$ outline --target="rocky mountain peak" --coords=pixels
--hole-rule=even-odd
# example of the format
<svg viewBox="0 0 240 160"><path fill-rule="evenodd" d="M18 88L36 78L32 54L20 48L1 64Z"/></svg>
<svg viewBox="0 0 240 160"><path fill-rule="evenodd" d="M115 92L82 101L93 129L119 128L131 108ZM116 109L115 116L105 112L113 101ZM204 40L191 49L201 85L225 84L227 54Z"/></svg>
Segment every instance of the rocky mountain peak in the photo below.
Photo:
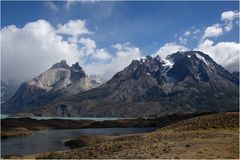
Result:
<svg viewBox="0 0 240 160"><path fill-rule="evenodd" d="M81 66L80 66L78 62L77 62L71 66L71 69L77 71L82 71L83 70Z"/></svg>
<svg viewBox="0 0 240 160"><path fill-rule="evenodd" d="M154 60L153 57L152 57L148 55L144 58L141 58L140 61L141 64L146 64L150 63Z"/></svg>
<svg viewBox="0 0 240 160"><path fill-rule="evenodd" d="M239 72L237 71L235 71L231 74L237 78L239 78Z"/></svg>
<svg viewBox="0 0 240 160"><path fill-rule="evenodd" d="M55 64L51 67L51 69L55 69L59 68L70 69L69 65L67 64L66 60L61 60L61 61Z"/></svg>
<svg viewBox="0 0 240 160"><path fill-rule="evenodd" d="M162 58L158 55L153 59L160 61L162 61Z"/></svg>
<svg viewBox="0 0 240 160"><path fill-rule="evenodd" d="M166 59L171 60L174 62L176 62L184 58L190 58L188 59L194 58L198 58L202 60L205 59L209 61L213 61L210 57L202 52L198 51L189 51L181 52L183 51L180 51L176 52L167 56Z"/></svg>
<svg viewBox="0 0 240 160"><path fill-rule="evenodd" d="M139 67L140 62L137 60L133 60L130 65L125 69L129 70L133 70L137 69L138 65Z"/></svg>
<svg viewBox="0 0 240 160"><path fill-rule="evenodd" d="M165 58L147 56L147 57L140 60L135 60L127 67L123 70L117 73L107 82L102 86L97 83L98 79L94 76L93 77L79 78L85 75L78 63L73 65L70 70L62 69L49 70L52 74L46 73L41 79L39 85L23 85L19 92L18 96L9 104L12 106L19 106L19 110L23 110L23 106L28 106L32 104L45 104L39 100L49 101L64 94L57 102L53 101L42 107L42 110L38 110L37 113L53 115L59 115L58 109L60 104L66 104L66 109L70 115L81 116L135 116L147 116L155 114L160 115L176 113L225 111L238 110L239 102L239 82L238 73L233 74L229 72L215 62L207 55L201 52L195 51L189 51L187 52L177 52L170 55ZM45 80L48 88L55 87L48 91L42 89L42 85ZM69 99L64 93L70 93L71 97ZM54 92L57 85L61 90ZM100 86L96 88L86 91L94 86ZM28 102L23 104L17 104L20 102ZM49 77L56 77L57 74L57 78L52 79ZM67 72L65 75L61 72ZM85 92L78 92L80 90ZM54 82L53 84L48 82Z"/></svg>
<svg viewBox="0 0 240 160"><path fill-rule="evenodd" d="M124 69L124 71L119 73L114 76L113 80L119 81L119 76L121 80L122 79L126 79L130 77L134 79L145 78L151 78L156 79L159 83L163 83L171 85L175 85L189 78L193 81L197 82L208 82L212 79L216 79L212 77L213 72L215 76L220 76L229 80L234 83L238 85L238 77L233 75L215 62L211 57L204 53L199 51L192 51L180 52L180 51L169 55L165 58L161 58L159 55L155 57L147 56L139 60L133 60L129 66Z"/></svg>
<svg viewBox="0 0 240 160"><path fill-rule="evenodd" d="M36 107L49 102L53 100L62 96L66 96L73 95L78 93L101 85L105 81L97 79L97 76L90 79L86 77L86 75L82 68L78 62L74 64L70 67L67 64L65 60L63 60L53 65L50 69L49 69L38 76L27 82L22 83L21 85L13 96L13 97L9 99L6 103L4 108L6 112L11 112L19 111L30 106Z"/></svg>
<svg viewBox="0 0 240 160"><path fill-rule="evenodd" d="M140 60L135 60L127 67L123 70L117 73L106 83L94 89L84 92L82 92L69 100L64 100L60 103L68 104L69 110L73 114L103 116L136 116L151 115L155 114L159 115L176 113L225 111L234 110L238 109L238 87L235 82L233 74L229 72L215 62L208 56L203 53L196 51L191 51L187 52L177 52L170 55L165 58L147 56L147 57ZM59 103L51 105L52 106L58 107Z"/></svg>
<svg viewBox="0 0 240 160"><path fill-rule="evenodd" d="M75 82L79 80L84 77L86 77L86 75L82 68L77 61L76 63L71 66L71 78L70 76L71 81Z"/></svg>

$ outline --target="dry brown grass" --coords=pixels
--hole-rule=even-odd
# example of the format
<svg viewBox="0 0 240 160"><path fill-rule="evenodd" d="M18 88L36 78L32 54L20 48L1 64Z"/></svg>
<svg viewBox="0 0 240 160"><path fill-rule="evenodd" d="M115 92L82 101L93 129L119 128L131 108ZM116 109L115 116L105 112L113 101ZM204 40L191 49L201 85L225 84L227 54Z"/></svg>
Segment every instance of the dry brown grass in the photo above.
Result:
<svg viewBox="0 0 240 160"><path fill-rule="evenodd" d="M1 130L1 138L9 138L18 137L27 136L32 134L32 132L25 128L22 128L18 127L20 128L15 128L5 129Z"/></svg>
<svg viewBox="0 0 240 160"><path fill-rule="evenodd" d="M225 158L239 159L239 112L233 112L231 113L225 113L203 116L190 119L168 126L151 133L139 134L134 135L116 136L107 137L101 141L97 141L95 136L95 142L99 143L90 144L85 147L64 151L53 152L24 157L27 158L75 158L119 158L123 159L128 158L128 159L133 158L137 159L144 158L186 158L190 159L197 158L219 158L227 159Z"/></svg>

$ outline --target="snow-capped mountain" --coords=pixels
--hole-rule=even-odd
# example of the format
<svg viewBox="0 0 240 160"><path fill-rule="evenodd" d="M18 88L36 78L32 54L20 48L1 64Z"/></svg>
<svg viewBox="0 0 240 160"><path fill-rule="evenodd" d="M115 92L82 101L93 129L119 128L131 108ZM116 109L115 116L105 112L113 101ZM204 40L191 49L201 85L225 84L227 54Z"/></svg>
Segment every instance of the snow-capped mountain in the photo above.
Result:
<svg viewBox="0 0 240 160"><path fill-rule="evenodd" d="M98 86L102 84L101 81L96 82L93 78L88 78L82 68L78 63L73 64L70 68L64 59L62 61L55 64L48 70L44 72L38 76L29 81L22 84L13 96L7 103L3 105L3 111L15 112L23 110L30 107L34 107L35 108L39 106L49 102L57 98L64 96L68 96L76 94L80 92L85 91Z"/></svg>
<svg viewBox="0 0 240 160"><path fill-rule="evenodd" d="M208 81L211 75L215 74L232 82L238 85L239 83L239 77L235 76L226 70L221 66L219 65L210 57L208 55L201 52L194 52L191 51L187 52L178 52L168 56L167 59L173 60L175 64L173 67L167 74L173 77L175 76L178 80L183 80L189 72L194 75L192 76L200 81ZM176 71L181 71L182 74L178 73L178 75L173 71L178 72ZM180 68L184 66L184 69ZM181 75L180 77L178 76Z"/></svg>
<svg viewBox="0 0 240 160"><path fill-rule="evenodd" d="M214 112L238 110L239 79L236 75L229 72L219 65L211 58L207 55L201 52L195 51L177 52L170 55L163 59L158 56L154 57L148 56L140 61L135 60L127 67L123 70L115 74L109 81L98 87L78 94L73 96L49 103L35 113L42 115L67 116L138 116L163 115L175 113L204 112ZM64 104L66 114L59 115L59 107Z"/></svg>
<svg viewBox="0 0 240 160"><path fill-rule="evenodd" d="M239 77L229 72L219 65L210 57L202 52L195 51L177 52L170 55L163 59L158 56L156 57L147 56L146 58L139 60L135 60L127 67L123 70L117 73L108 81L100 86L84 92L78 92L81 87L78 90L73 84L70 74L62 74L65 76L53 76L57 79L46 78L49 79L45 83L41 82L41 89L44 88L44 91L49 90L48 92L59 87L50 88L54 85L63 88L69 85L64 91L76 89L76 91L68 97L62 97L48 103L37 109L26 111L29 113L41 116L125 116L129 117L150 116L156 115L159 116L177 113L208 112L217 112L238 110L239 102ZM80 72L83 77L87 76ZM49 98L49 94L44 99ZM41 80L38 80L35 84Z"/></svg>

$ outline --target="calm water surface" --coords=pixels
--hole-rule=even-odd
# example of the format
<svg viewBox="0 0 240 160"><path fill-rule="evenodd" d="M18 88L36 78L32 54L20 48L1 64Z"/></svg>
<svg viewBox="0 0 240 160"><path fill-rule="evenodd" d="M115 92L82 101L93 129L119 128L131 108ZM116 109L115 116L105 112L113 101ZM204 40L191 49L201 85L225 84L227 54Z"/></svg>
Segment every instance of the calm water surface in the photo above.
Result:
<svg viewBox="0 0 240 160"><path fill-rule="evenodd" d="M59 119L74 120L90 120L99 121L112 120L125 119L127 118L115 117L32 117L30 118L39 120L50 119ZM1 114L1 119L12 118L20 118L18 117L12 117L8 115L4 114Z"/></svg>
<svg viewBox="0 0 240 160"><path fill-rule="evenodd" d="M130 134L148 132L155 130L155 128L92 128L90 129L75 129L53 130L46 130L36 131L30 136L18 138L4 139L1 140L1 155L13 154L24 155L34 154L44 152L62 150L68 149L70 148L64 146L61 140L77 137L80 135L101 135L122 134Z"/></svg>

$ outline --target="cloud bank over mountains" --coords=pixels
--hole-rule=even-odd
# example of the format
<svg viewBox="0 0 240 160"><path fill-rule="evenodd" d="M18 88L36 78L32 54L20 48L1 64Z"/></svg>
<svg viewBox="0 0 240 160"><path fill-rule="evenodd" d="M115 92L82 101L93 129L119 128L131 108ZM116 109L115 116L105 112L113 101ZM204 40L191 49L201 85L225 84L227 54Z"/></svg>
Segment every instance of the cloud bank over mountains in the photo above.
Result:
<svg viewBox="0 0 240 160"><path fill-rule="evenodd" d="M175 43L170 43L173 45L167 45L167 44L159 49L158 54L161 55L167 54L168 49L169 50L184 49L186 50L185 46L183 45L187 45L187 42L193 39L199 39L199 42L196 47L191 49L186 49L188 50L198 50L203 52L207 54L211 57L218 63L224 67L231 72L235 71L239 71L239 61L240 47L239 42L231 42L225 41L215 42L210 38L215 38L215 39L231 31L234 27L238 27L239 29L239 11L226 11L221 14L220 20L219 22L207 27L202 30L199 29L194 26L189 30L185 31L183 35L179 36L179 43L182 45L178 45L175 41ZM166 52L162 53L164 49Z"/></svg>
<svg viewBox="0 0 240 160"><path fill-rule="evenodd" d="M13 25L5 27L1 31L1 41L2 75L2 79L16 81L20 82L28 80L44 71L45 70L55 63L63 59L65 59L71 64L79 60L79 58L77 46L68 42L64 40L62 36L58 35L55 29L47 21L43 20L39 20L37 21L28 23L22 28L18 28Z"/></svg>
<svg viewBox="0 0 240 160"><path fill-rule="evenodd" d="M130 64L133 59L139 59L146 55L137 47L128 42L115 44L106 48L99 48L96 42L89 35L98 34L88 29L86 20L77 19L68 21L64 24L58 24L54 26L47 21L42 19L36 21L27 23L21 28L17 27L14 25L7 26L1 29L1 61L2 79L15 81L20 83L40 74L42 72L58 61L65 59L68 63L70 65L78 61L83 67L86 70L87 74L101 74L107 79L111 78L115 73L123 69ZM225 67L230 71L234 71L239 70L239 42L214 42L211 38L216 38L232 30L234 26L239 26L238 18L239 16L239 11L226 11L221 14L221 21L205 28L205 30L196 29L194 27L190 30L185 31L183 35L179 37L179 43L175 42L169 42L160 47L155 53L151 54L155 56L159 55L163 58L172 53L181 50L199 50L208 54L218 63ZM188 48L187 45L189 38L194 38L194 37L198 38L199 42L195 48Z"/></svg>
<svg viewBox="0 0 240 160"><path fill-rule="evenodd" d="M81 36L84 35L94 34L87 29L85 21L79 19L77 20L71 20L64 24L60 24L55 27L45 20L40 20L26 24L23 28L18 28L13 25L5 27L1 29L1 42L2 74L2 78L8 80L22 82L31 79L50 67L55 63L63 59L67 60L70 65L78 61L86 70L90 74L104 74L108 79L117 71L121 70L126 66L134 59L138 59L140 56L140 50L136 47L131 46L130 43L114 45L115 53L111 53L103 48L98 48L94 40L87 38Z"/></svg>

